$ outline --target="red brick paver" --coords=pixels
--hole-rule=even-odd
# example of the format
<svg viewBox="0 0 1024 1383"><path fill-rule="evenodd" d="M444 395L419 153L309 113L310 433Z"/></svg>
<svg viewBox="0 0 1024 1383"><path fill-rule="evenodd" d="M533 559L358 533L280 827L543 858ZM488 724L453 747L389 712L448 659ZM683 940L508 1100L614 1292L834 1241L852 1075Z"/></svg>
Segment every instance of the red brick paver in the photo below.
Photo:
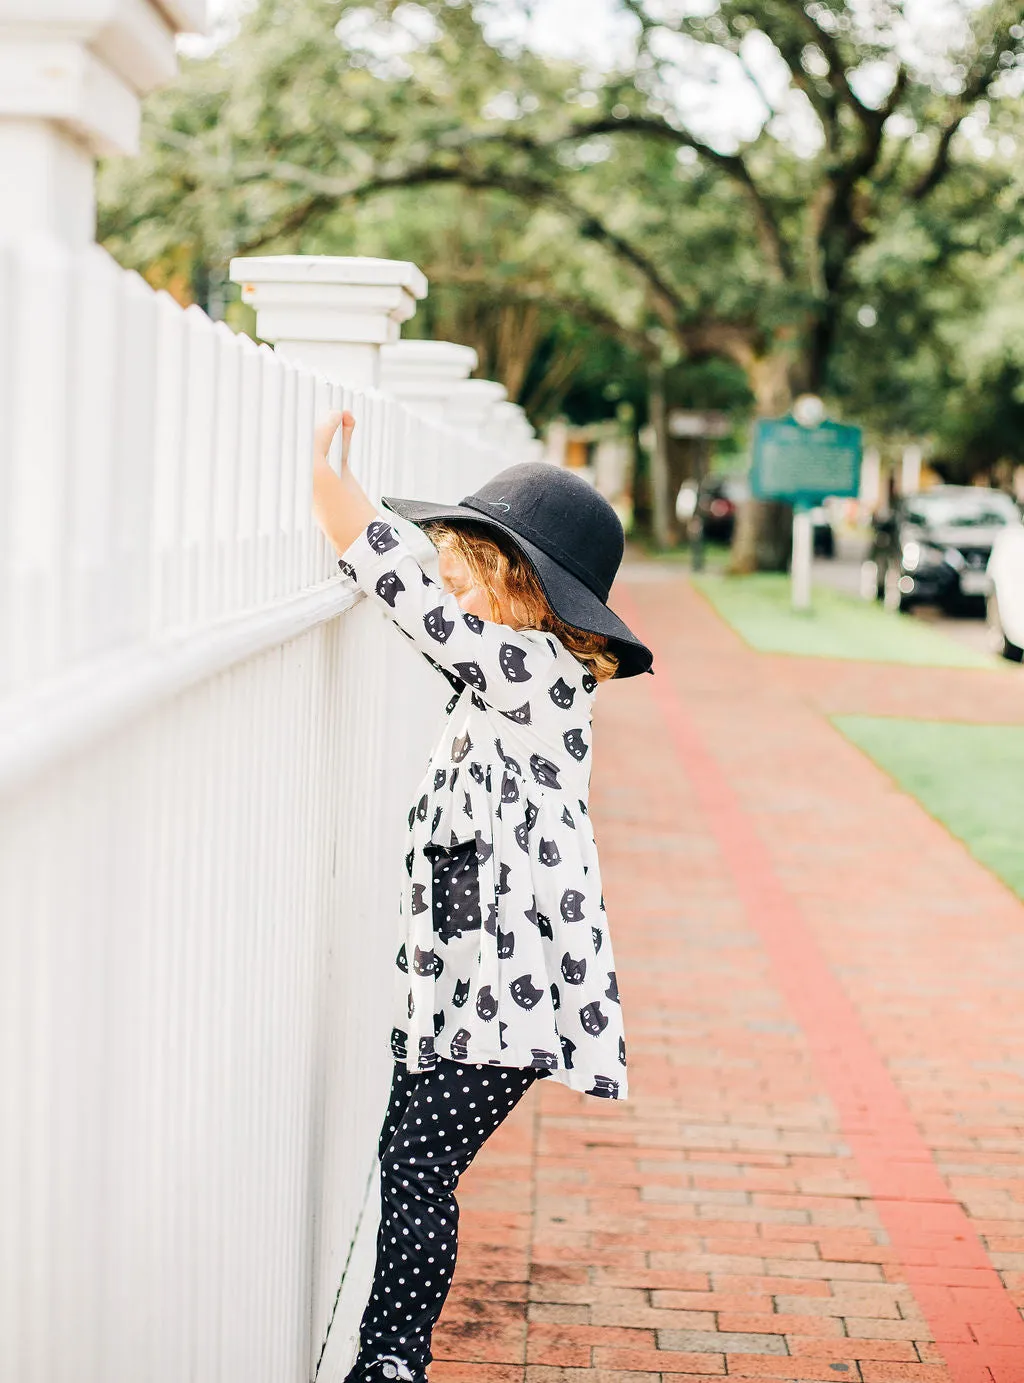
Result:
<svg viewBox="0 0 1024 1383"><path fill-rule="evenodd" d="M485 1150L463 1184L462 1252L456 1285L435 1339L434 1383L555 1383L672 1378L1014 1383L1024 1379L1024 1081L1024 908L840 735L822 715L822 679L794 675L795 661L761 657L746 649L684 582L677 578L629 584L618 606L656 645L658 675L605 689L599 700L593 814L602 854L630 1047L631 1100L617 1106L575 1095L553 1084L541 1085ZM971 707L1001 706L1006 683L998 673L968 672Z"/></svg>

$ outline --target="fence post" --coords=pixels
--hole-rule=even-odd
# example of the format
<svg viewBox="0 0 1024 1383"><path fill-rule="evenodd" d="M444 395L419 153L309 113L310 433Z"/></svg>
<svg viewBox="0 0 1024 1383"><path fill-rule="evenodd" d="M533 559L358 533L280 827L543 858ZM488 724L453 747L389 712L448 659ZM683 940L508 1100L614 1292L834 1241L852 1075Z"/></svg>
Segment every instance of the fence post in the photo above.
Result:
<svg viewBox="0 0 1024 1383"><path fill-rule="evenodd" d="M424 417L440 421L444 419L448 400L459 384L465 380L478 363L477 352L470 347L449 342L422 340L400 340L381 349L381 387L401 400L413 411Z"/></svg>
<svg viewBox="0 0 1024 1383"><path fill-rule="evenodd" d="M303 364L335 382L354 389L379 388L381 346L397 341L400 324L414 315L417 301L427 295L427 282L421 271L412 263L364 257L282 255L234 258L230 266L230 278L242 287L242 300L254 307L257 315L257 333L261 339L275 344L279 355Z"/></svg>
<svg viewBox="0 0 1024 1383"><path fill-rule="evenodd" d="M495 406L506 398L506 391L503 385L494 381L473 379L463 381L450 395L445 408L445 421L482 440L486 438L487 426Z"/></svg>
<svg viewBox="0 0 1024 1383"><path fill-rule="evenodd" d="M528 444L534 437L534 431L527 418L522 406L506 400L494 405L487 427L488 435L493 437L494 444L510 452L518 454L525 454L528 448Z"/></svg>
<svg viewBox="0 0 1024 1383"><path fill-rule="evenodd" d="M75 249L92 243L95 231L94 161L99 154L138 152L141 97L176 74L175 33L203 30L206 0L137 0L131 5L83 5L82 0L48 0L43 6L2 0L0 11L0 242L50 240Z"/></svg>

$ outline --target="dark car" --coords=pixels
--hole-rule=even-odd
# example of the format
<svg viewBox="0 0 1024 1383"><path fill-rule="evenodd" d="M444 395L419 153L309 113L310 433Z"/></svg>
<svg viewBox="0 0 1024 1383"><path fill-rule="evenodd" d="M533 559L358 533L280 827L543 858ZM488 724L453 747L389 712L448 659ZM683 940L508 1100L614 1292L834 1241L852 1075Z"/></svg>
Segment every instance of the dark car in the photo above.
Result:
<svg viewBox="0 0 1024 1383"><path fill-rule="evenodd" d="M749 484L744 476L717 475L706 478L700 488L698 500L698 512L702 520L705 537L711 541L731 543L738 509L750 496Z"/></svg>
<svg viewBox="0 0 1024 1383"><path fill-rule="evenodd" d="M873 593L889 607L905 611L917 603L937 604L950 609L971 601L982 609L990 587L986 570L993 542L1006 525L1019 521L1018 509L1008 494L981 487L944 485L898 499L891 514L876 518L871 549L864 570L865 595Z"/></svg>
<svg viewBox="0 0 1024 1383"><path fill-rule="evenodd" d="M700 484L699 493L695 481L684 482L676 502L676 513L681 522L689 520L695 509L701 521L704 537L709 541L729 544L732 540L738 510L750 497L749 481L744 474L719 474L706 477ZM812 511L813 548L816 556L833 557L835 548L834 534L824 509L819 508Z"/></svg>

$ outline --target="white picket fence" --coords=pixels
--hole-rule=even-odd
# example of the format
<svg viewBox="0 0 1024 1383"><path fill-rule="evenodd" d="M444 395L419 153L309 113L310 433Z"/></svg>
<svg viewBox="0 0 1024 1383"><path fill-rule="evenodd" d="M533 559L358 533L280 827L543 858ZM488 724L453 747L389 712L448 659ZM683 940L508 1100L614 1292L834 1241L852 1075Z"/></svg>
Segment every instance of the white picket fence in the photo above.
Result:
<svg viewBox="0 0 1024 1383"><path fill-rule="evenodd" d="M379 392L351 393L158 293L95 248L39 244L0 250L0 1333L0 1378L16 1383L294 1383L315 1375L367 1191L387 1085L391 963L397 936L396 887L408 799L436 731L449 690L365 601L353 607L311 514L310 438L317 413L344 405L358 416L353 466L369 491L456 499L519 456L415 415Z"/></svg>

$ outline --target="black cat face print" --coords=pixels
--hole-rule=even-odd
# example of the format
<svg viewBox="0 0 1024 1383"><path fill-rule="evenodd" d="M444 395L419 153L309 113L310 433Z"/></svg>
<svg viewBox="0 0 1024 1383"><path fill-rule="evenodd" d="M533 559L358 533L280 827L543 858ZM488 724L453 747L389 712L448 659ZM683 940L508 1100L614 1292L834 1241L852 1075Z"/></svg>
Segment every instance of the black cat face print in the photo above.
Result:
<svg viewBox="0 0 1024 1383"><path fill-rule="evenodd" d="M423 951L417 946L414 951L413 968L415 973L420 976L431 975L436 977L440 975L444 967L443 960L433 950Z"/></svg>
<svg viewBox="0 0 1024 1383"><path fill-rule="evenodd" d="M411 1071L432 1069L438 1060L527 1068L604 1099L625 1094L625 1050L618 985L604 918L595 845L587 814L591 752L590 713L596 681L550 632L521 631L468 614L417 564L395 528L377 519L343 558L352 579L448 683L452 692L446 729L409 810L395 976L401 981L392 1022L391 1053Z"/></svg>
<svg viewBox="0 0 1024 1383"><path fill-rule="evenodd" d="M618 1099L620 1084L618 1080L599 1074L594 1076L594 1087L586 1093L600 1097Z"/></svg>
<svg viewBox="0 0 1024 1383"><path fill-rule="evenodd" d="M580 985L585 981L587 969L587 957L582 957L578 960L573 959L567 951L561 960L561 972L566 983L573 985Z"/></svg>
<svg viewBox="0 0 1024 1383"><path fill-rule="evenodd" d="M524 1009L533 1009L544 995L544 990L533 983L533 977L529 974L525 974L512 981L509 987L513 999L518 1006Z"/></svg>
<svg viewBox="0 0 1024 1383"><path fill-rule="evenodd" d="M608 1018L602 1011L599 1002L595 1001L579 1009L580 1021L584 1031L593 1036L599 1036L608 1025Z"/></svg>
<svg viewBox="0 0 1024 1383"><path fill-rule="evenodd" d="M483 671L477 662L458 662L453 665L461 679L468 685L481 692L486 691L487 687L487 682Z"/></svg>
<svg viewBox="0 0 1024 1383"><path fill-rule="evenodd" d="M519 683L531 680L532 675L525 665L526 654L524 649L507 643L503 643L499 652L499 665L507 680L513 683Z"/></svg>
<svg viewBox="0 0 1024 1383"><path fill-rule="evenodd" d="M381 576L375 587L376 593L389 607L393 609L398 595L406 589L395 571L390 571Z"/></svg>
<svg viewBox="0 0 1024 1383"><path fill-rule="evenodd" d="M383 521L372 521L366 531L366 538L373 551L379 555L387 554L398 547L399 543L390 525Z"/></svg>
<svg viewBox="0 0 1024 1383"><path fill-rule="evenodd" d="M576 688L560 677L549 689L549 695L554 704L561 709L571 709L576 693Z"/></svg>
<svg viewBox="0 0 1024 1383"><path fill-rule="evenodd" d="M558 780L559 770L550 760L538 754L532 754L530 761L530 767L535 781L543 787L559 789L560 785Z"/></svg>
<svg viewBox="0 0 1024 1383"><path fill-rule="evenodd" d="M553 839L548 841L541 836L538 848L538 858L540 863L548 867L554 867L561 863L561 856L557 842Z"/></svg>
<svg viewBox="0 0 1024 1383"><path fill-rule="evenodd" d="M562 737L567 751L578 761L582 761L585 757L589 748L584 738L582 729L575 728L564 732Z"/></svg>
<svg viewBox="0 0 1024 1383"><path fill-rule="evenodd" d="M584 910L585 895L582 891L574 889L566 889L562 895L560 903L560 912L563 919L567 922L578 922L583 920L585 915Z"/></svg>
<svg viewBox="0 0 1024 1383"><path fill-rule="evenodd" d="M453 739L451 750L451 761L454 763L459 763L464 760L473 746L469 733L465 733Z"/></svg>
<svg viewBox="0 0 1024 1383"><path fill-rule="evenodd" d="M495 749L505 768L511 773L515 775L521 775L522 771L517 760L504 752L500 739L495 739Z"/></svg>
<svg viewBox="0 0 1024 1383"><path fill-rule="evenodd" d="M455 629L454 622L446 619L443 607L439 606L427 612L423 617L424 626L430 638L440 644L446 643Z"/></svg>

